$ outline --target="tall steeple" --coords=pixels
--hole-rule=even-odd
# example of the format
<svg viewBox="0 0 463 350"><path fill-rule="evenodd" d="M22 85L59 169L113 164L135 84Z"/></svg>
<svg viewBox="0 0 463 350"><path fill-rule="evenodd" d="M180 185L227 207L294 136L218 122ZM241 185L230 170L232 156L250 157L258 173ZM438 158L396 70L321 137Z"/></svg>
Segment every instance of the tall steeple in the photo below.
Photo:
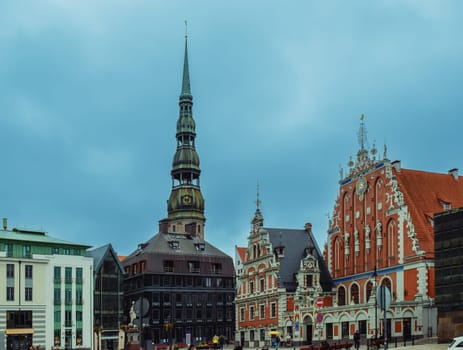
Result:
<svg viewBox="0 0 463 350"><path fill-rule="evenodd" d="M204 225L206 220L204 214L204 200L200 188L200 164L199 157L195 148L195 140L196 136L195 127L195 123L192 112L193 98L191 94L188 59L187 42L187 37L185 34L185 49L181 95L179 97L179 114L176 131L177 147L173 160L171 173L172 181L172 189L168 203L168 231L171 233L186 234L204 239Z"/></svg>

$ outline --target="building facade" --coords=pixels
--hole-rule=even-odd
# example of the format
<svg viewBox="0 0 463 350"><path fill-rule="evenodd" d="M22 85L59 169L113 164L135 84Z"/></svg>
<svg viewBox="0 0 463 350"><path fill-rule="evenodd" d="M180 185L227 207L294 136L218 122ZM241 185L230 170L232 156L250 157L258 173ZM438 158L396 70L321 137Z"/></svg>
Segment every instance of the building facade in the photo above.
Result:
<svg viewBox="0 0 463 350"><path fill-rule="evenodd" d="M235 297L234 268L232 259L205 240L205 231L204 200L200 187L200 164L195 145L196 135L196 128L192 110L193 102L190 86L187 43L185 38L185 49L182 86L179 102L179 114L176 131L177 148L173 160L171 173L172 181L172 189L167 205L168 217L159 221L159 233L140 245L137 249L122 261L127 276L124 282L126 312L132 309L131 331L127 342L139 341L148 349L155 344L170 343L197 343L211 340L214 335L221 335L228 339L234 339L234 312L233 301Z"/></svg>
<svg viewBox="0 0 463 350"><path fill-rule="evenodd" d="M434 300L434 213L463 204L463 183L455 168L446 174L407 169L403 169L399 161L388 161L385 147L382 159L378 156L376 148L366 149L366 132L362 115L359 133L359 149L356 160L348 163L349 169L346 177L341 170L339 185L339 192L330 221L327 242L324 255L336 288L336 295L332 307L323 307L324 319L323 328L326 339L352 338L354 332L357 328L364 337L373 337L385 334L389 337L412 338L436 335L436 310ZM376 288L384 284L391 292L391 301L386 313L386 323L380 306L380 300L376 300Z"/></svg>
<svg viewBox="0 0 463 350"><path fill-rule="evenodd" d="M332 284L327 268L324 263L323 258L312 233L310 224L306 224L304 229L291 229L265 228L262 214L259 208L259 200L257 200L257 208L253 219L247 247L236 247L236 253L240 258L242 272L238 278L236 301L236 330L235 341L246 347L261 347L273 345L277 337L289 345L311 344L319 335L318 322L318 310L320 305L331 302Z"/></svg>
<svg viewBox="0 0 463 350"><path fill-rule="evenodd" d="M438 310L438 337L440 342L445 342L463 334L463 225L463 208L458 208L436 214L435 219L435 270L436 274L435 283L435 300Z"/></svg>
<svg viewBox="0 0 463 350"><path fill-rule="evenodd" d="M127 321L123 314L123 290L122 285L124 277L124 269L120 263L119 259L111 244L107 244L87 251L87 256L93 258L94 274L94 338L95 350L107 349L109 350L124 349L125 341L125 330L123 326L127 325Z"/></svg>
<svg viewBox="0 0 463 350"><path fill-rule="evenodd" d="M84 255L88 246L68 242L51 237L44 232L13 228L9 231L5 218L3 228L0 232L0 279L7 282L0 287L0 349L20 349L38 345L44 349L53 346L59 348L92 348L93 318L93 260Z"/></svg>

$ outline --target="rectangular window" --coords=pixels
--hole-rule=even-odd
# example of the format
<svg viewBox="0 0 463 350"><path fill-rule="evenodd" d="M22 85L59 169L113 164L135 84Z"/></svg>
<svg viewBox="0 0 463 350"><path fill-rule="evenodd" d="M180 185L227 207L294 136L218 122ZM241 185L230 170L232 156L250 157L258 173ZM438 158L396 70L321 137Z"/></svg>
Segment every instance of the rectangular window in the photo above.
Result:
<svg viewBox="0 0 463 350"><path fill-rule="evenodd" d="M14 278L14 264L7 264L7 278Z"/></svg>
<svg viewBox="0 0 463 350"><path fill-rule="evenodd" d="M243 322L245 321L245 310L244 308L240 308L240 321Z"/></svg>
<svg viewBox="0 0 463 350"><path fill-rule="evenodd" d="M265 284L265 280L266 279L262 278L260 280L260 292L264 292Z"/></svg>
<svg viewBox="0 0 463 350"><path fill-rule="evenodd" d="M66 267L65 270L65 283L68 284L72 284L72 268L70 267Z"/></svg>
<svg viewBox="0 0 463 350"><path fill-rule="evenodd" d="M13 257L13 244L11 243L7 243L6 245L6 249L7 257Z"/></svg>
<svg viewBox="0 0 463 350"><path fill-rule="evenodd" d="M251 281L250 280L249 285L250 294L253 294L254 292L254 283L255 282Z"/></svg>
<svg viewBox="0 0 463 350"><path fill-rule="evenodd" d="M55 266L54 269L54 282L57 283L61 283L61 268L59 266Z"/></svg>
<svg viewBox="0 0 463 350"><path fill-rule="evenodd" d="M63 254L66 255L70 255L70 249L68 248L63 248Z"/></svg>
<svg viewBox="0 0 463 350"><path fill-rule="evenodd" d="M70 288L66 288L65 291L65 304L69 305L72 304L72 289Z"/></svg>
<svg viewBox="0 0 463 350"><path fill-rule="evenodd" d="M68 327L72 327L72 311L70 310L65 310L65 326Z"/></svg>
<svg viewBox="0 0 463 350"><path fill-rule="evenodd" d="M265 304L261 304L260 307L259 318L261 319L265 319Z"/></svg>
<svg viewBox="0 0 463 350"><path fill-rule="evenodd" d="M305 277L305 286L308 287L312 287L313 285L313 275L308 275L306 276Z"/></svg>
<svg viewBox="0 0 463 350"><path fill-rule="evenodd" d="M28 279L32 279L33 274L32 276L33 266L31 265L25 265L25 278Z"/></svg>
<svg viewBox="0 0 463 350"><path fill-rule="evenodd" d="M74 255L79 256L81 255L81 250L79 249L74 249Z"/></svg>
<svg viewBox="0 0 463 350"><path fill-rule="evenodd" d="M25 300L28 301L32 301L32 288L30 287L26 287L25 290Z"/></svg>
<svg viewBox="0 0 463 350"><path fill-rule="evenodd" d="M59 247L53 247L51 248L52 254L52 255L56 255L59 254Z"/></svg>
<svg viewBox="0 0 463 350"><path fill-rule="evenodd" d="M61 312L62 311L58 310L54 312L54 322L61 322Z"/></svg>
<svg viewBox="0 0 463 350"><path fill-rule="evenodd" d="M60 305L61 303L61 292L60 288L54 288L54 304L56 305Z"/></svg>
<svg viewBox="0 0 463 350"><path fill-rule="evenodd" d="M83 280L83 269L81 267L77 267L76 270L76 283L78 284L82 284Z"/></svg>
<svg viewBox="0 0 463 350"><path fill-rule="evenodd" d="M32 257L31 256L31 247L30 245L27 245L23 246L23 257L28 258Z"/></svg>
<svg viewBox="0 0 463 350"><path fill-rule="evenodd" d="M213 274L221 274L222 272L222 265L219 263L213 263L212 266L212 270Z"/></svg>
<svg viewBox="0 0 463 350"><path fill-rule="evenodd" d="M189 261L188 264L188 268L190 273L200 273L200 265L199 261Z"/></svg>
<svg viewBox="0 0 463 350"><path fill-rule="evenodd" d="M254 311L254 306L251 306L250 309L250 320L254 320L255 315L254 313L255 309Z"/></svg>
<svg viewBox="0 0 463 350"><path fill-rule="evenodd" d="M14 301L14 287L7 287L6 290L7 294L6 296L7 301Z"/></svg>
<svg viewBox="0 0 463 350"><path fill-rule="evenodd" d="M76 321L82 321L82 311L76 311Z"/></svg>
<svg viewBox="0 0 463 350"><path fill-rule="evenodd" d="M163 268L164 272L174 272L174 266L173 261L167 260L166 259L163 263Z"/></svg>
<svg viewBox="0 0 463 350"><path fill-rule="evenodd" d="M82 290L80 289L76 289L76 304L78 305L82 305Z"/></svg>
<svg viewBox="0 0 463 350"><path fill-rule="evenodd" d="M276 303L271 303L271 318L275 318L276 316Z"/></svg>

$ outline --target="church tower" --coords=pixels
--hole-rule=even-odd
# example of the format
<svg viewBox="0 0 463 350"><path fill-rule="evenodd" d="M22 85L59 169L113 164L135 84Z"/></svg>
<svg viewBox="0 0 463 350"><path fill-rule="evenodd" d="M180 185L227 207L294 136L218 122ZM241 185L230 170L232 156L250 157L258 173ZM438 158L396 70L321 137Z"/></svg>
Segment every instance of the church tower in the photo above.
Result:
<svg viewBox="0 0 463 350"><path fill-rule="evenodd" d="M191 93L189 73L187 39L185 35L185 48L182 86L181 93L179 97L179 116L177 122L176 132L177 148L173 160L171 173L172 181L172 188L168 204L168 218L161 221L161 232L166 233L173 233L184 234L204 239L204 226L206 220L204 214L204 200L200 188L200 164L199 157L195 148L195 140L196 136L195 123L192 112L193 102L193 97Z"/></svg>

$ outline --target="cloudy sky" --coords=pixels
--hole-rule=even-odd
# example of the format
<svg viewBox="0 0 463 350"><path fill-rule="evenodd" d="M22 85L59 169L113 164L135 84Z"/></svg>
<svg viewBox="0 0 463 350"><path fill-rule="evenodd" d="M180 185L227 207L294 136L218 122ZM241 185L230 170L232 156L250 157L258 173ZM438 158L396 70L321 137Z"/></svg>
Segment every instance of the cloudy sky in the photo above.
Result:
<svg viewBox="0 0 463 350"><path fill-rule="evenodd" d="M359 115L365 114L368 142L381 150L386 143L390 160L400 159L404 168L444 172L455 167L462 169L463 79L463 1L379 1L199 1L79 1L0 1L0 154L1 160L0 217L8 217L10 226L46 230L50 236L95 246L112 243L119 255L126 255L157 232L158 221L167 215L166 204L171 189L170 168L176 145L175 132L182 71L185 28L184 20L188 21L190 75L197 129L196 147L201 159L201 188L206 201L206 240L234 257L234 245L246 245L256 201L256 183L260 184L261 209L268 227L301 228L310 221L320 246L325 243L328 217L338 193L339 171L358 150Z"/></svg>

